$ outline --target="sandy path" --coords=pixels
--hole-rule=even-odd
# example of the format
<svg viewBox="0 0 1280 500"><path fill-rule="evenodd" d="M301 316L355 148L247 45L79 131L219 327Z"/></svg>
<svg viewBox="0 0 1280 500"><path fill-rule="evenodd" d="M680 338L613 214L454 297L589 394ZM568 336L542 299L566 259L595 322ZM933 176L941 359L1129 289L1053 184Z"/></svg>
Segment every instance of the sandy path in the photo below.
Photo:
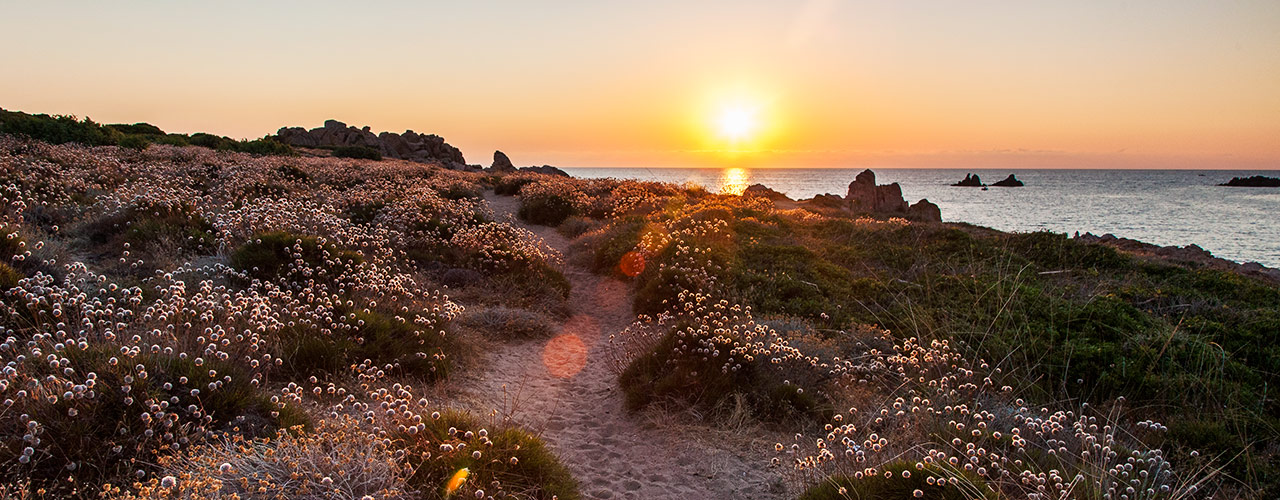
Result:
<svg viewBox="0 0 1280 500"><path fill-rule="evenodd" d="M572 284L570 303L573 313L553 339L496 345L487 356L484 371L476 370L455 379L460 396L476 411L510 413L516 422L539 433L574 473L586 498L780 498L782 489L775 473L766 468L768 456L757 448L744 448L741 439L732 444L703 429L689 426L653 425L624 411L622 394L604 353L609 335L625 328L632 321L630 292L625 283L569 265L565 272ZM510 215L513 222L519 199L486 194L486 198L500 219ZM567 252L568 240L549 227L523 225L559 251Z"/></svg>

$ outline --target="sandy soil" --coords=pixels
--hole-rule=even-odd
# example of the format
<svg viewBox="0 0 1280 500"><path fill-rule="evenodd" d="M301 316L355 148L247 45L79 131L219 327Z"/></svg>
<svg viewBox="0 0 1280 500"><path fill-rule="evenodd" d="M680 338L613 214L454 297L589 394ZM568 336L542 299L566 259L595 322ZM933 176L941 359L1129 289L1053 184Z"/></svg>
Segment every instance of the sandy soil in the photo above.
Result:
<svg viewBox="0 0 1280 500"><path fill-rule="evenodd" d="M605 354L609 335L625 328L632 320L630 290L625 283L566 264L565 273L573 285L569 304L574 312L552 339L495 345L483 364L484 370L474 370L455 379L456 396L482 415L494 411L540 434L574 473L586 498L781 498L785 492L777 473L767 467L769 456L760 445L771 441L773 436L744 436L691 425L654 421L653 415L629 415L623 407L623 397ZM488 194L486 198L499 218L510 217L513 222L519 199ZM569 242L551 228L522 225L565 254Z"/></svg>

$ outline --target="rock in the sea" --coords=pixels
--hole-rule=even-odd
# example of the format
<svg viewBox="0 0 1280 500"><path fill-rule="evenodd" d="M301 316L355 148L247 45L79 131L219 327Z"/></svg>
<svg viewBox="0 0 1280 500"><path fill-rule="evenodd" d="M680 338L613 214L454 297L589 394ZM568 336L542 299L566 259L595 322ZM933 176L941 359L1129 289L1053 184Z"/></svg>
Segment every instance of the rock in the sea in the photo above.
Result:
<svg viewBox="0 0 1280 500"><path fill-rule="evenodd" d="M953 186L964 187L980 187L984 186L981 181L978 175L969 173L967 173L965 179L951 185Z"/></svg>
<svg viewBox="0 0 1280 500"><path fill-rule="evenodd" d="M496 173L514 172L516 169L507 156L502 151L495 151L493 162L489 170Z"/></svg>
<svg viewBox="0 0 1280 500"><path fill-rule="evenodd" d="M568 173L556 167L548 165L543 165L541 166L535 166L521 167L517 170L524 172L530 172L567 177L571 177Z"/></svg>
<svg viewBox="0 0 1280 500"><path fill-rule="evenodd" d="M908 218L919 221L930 222L942 222L940 207L926 199L922 199L908 208Z"/></svg>
<svg viewBox="0 0 1280 500"><path fill-rule="evenodd" d="M1239 187L1280 187L1280 178L1267 177L1259 175L1248 177L1234 177L1229 181L1225 183L1219 184L1219 186Z"/></svg>
<svg viewBox="0 0 1280 500"><path fill-rule="evenodd" d="M874 172L868 169L858 174L849 186L846 198L850 209L855 212L886 213L906 213L908 209L908 203L902 198L901 187L896 183L885 185L876 185Z"/></svg>
<svg viewBox="0 0 1280 500"><path fill-rule="evenodd" d="M1014 174L1010 174L1008 177L1000 181L995 182L990 186L999 187L1023 187L1024 183L1016 178Z"/></svg>
<svg viewBox="0 0 1280 500"><path fill-rule="evenodd" d="M362 146L377 150L385 157L427 163L436 163L450 169L460 170L465 169L466 163L461 151L445 142L443 138L435 135L420 135L408 129L403 135L387 132L375 135L369 127L355 128L336 120L326 120L323 127L307 130L300 127L285 127L278 130L277 137L283 142L293 146L312 147Z"/></svg>

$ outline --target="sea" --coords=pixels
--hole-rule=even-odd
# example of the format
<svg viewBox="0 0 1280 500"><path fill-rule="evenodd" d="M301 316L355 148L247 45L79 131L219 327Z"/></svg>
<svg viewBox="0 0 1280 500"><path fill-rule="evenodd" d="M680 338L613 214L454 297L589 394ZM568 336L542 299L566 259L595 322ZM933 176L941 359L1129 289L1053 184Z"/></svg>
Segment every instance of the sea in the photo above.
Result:
<svg viewBox="0 0 1280 500"><path fill-rule="evenodd" d="M1216 185L1237 177L1260 175L1279 177L1280 171L999 169L985 170L882 168L874 170L878 184L899 183L908 202L927 199L940 207L944 221L964 222L1006 231L1111 234L1159 245L1198 245L1219 257L1239 262L1254 262L1280 269L1280 188L1225 187ZM740 192L751 184L762 184L798 200L826 193L845 195L849 184L862 169L803 168L563 168L568 174L582 178L614 178L701 185L713 192ZM978 174L987 185L1013 174L1026 185L1018 188L950 187L969 173Z"/></svg>

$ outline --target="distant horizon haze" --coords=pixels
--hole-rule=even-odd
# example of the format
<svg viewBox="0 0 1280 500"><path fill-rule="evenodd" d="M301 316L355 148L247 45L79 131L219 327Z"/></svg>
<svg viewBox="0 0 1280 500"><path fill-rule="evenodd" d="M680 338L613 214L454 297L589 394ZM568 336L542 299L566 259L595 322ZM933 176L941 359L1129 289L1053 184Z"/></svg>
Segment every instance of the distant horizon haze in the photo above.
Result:
<svg viewBox="0 0 1280 500"><path fill-rule="evenodd" d="M517 165L677 168L1127 168L1244 170L1280 168L1280 2L1266 0L1015 3L985 0L961 3L801 1L795 2L738 1L621 3L565 2L546 4L498 1L439 4L376 2L354 9L340 2L99 3L91 2L0 3L0 13L9 20L0 40L9 50L1 52L0 108L35 113L70 114L105 123L148 122L174 133L207 132L239 138L258 138L285 126L320 127L327 118L380 131L433 133L461 149L470 163L489 164L494 150L506 152Z"/></svg>

